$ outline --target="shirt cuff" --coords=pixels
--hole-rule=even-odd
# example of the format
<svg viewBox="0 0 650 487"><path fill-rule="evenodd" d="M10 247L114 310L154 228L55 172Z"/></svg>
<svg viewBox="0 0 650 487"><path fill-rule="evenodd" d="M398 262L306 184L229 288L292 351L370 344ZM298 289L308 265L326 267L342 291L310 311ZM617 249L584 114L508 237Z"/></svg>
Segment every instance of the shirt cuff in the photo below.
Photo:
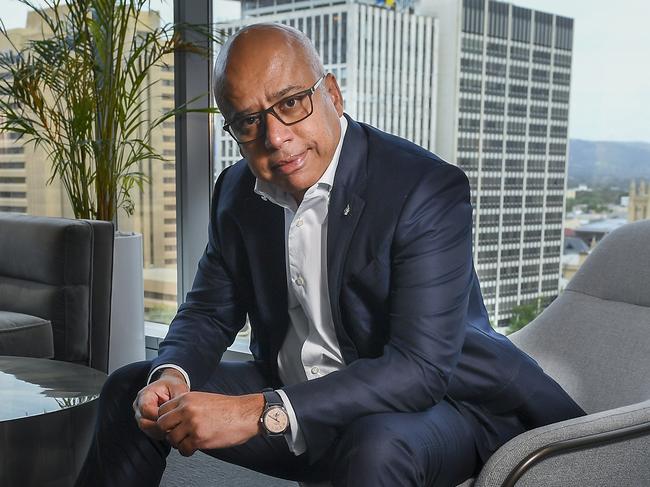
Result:
<svg viewBox="0 0 650 487"><path fill-rule="evenodd" d="M149 385L152 377L155 373L161 369L167 368L171 368L176 370L180 372L183 376L187 384L189 389L191 389L190 379L188 375L183 368L177 365L173 364L164 364L155 368L149 375L145 384Z"/></svg>
<svg viewBox="0 0 650 487"><path fill-rule="evenodd" d="M289 448L292 453L297 456L302 454L307 450L304 436L299 429L296 415L287 395L282 389L275 390L280 396L283 402L284 407L286 410L289 417L290 429L284 436L287 442Z"/></svg>

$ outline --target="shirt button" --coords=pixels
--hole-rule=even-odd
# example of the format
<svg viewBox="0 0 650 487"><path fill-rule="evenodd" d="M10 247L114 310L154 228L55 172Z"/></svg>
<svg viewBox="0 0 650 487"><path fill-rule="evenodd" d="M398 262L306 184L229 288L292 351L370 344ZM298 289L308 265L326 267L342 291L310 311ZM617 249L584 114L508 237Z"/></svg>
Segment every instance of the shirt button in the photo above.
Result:
<svg viewBox="0 0 650 487"><path fill-rule="evenodd" d="M302 218L298 218L300 219L297 219L296 224L297 227L301 227L302 226L304 222Z"/></svg>
<svg viewBox="0 0 650 487"><path fill-rule="evenodd" d="M295 284L299 286L302 286L304 283L304 281L302 277L297 277L295 280Z"/></svg>
<svg viewBox="0 0 650 487"><path fill-rule="evenodd" d="M318 374L320 370L317 366L315 366L311 368L311 373L314 375Z"/></svg>

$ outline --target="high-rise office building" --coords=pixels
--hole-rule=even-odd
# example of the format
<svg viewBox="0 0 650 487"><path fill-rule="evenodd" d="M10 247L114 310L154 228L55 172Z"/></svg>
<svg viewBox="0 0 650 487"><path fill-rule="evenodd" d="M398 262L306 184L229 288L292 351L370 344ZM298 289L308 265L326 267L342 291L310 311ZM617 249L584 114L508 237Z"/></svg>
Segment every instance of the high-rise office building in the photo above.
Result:
<svg viewBox="0 0 650 487"><path fill-rule="evenodd" d="M148 178L150 184L144 184L141 192L137 187L132 191L135 213L128 217L121 212L118 216L119 229L126 232L133 231L143 233L143 244L146 311L168 316L176 309L176 217L174 120L170 119L152 133L151 145L168 160L143 160L137 169ZM44 150L25 145L12 133L0 134L0 211L32 214L42 216L57 216L74 217L72 209L58 177L53 178L52 183L46 184L51 176L51 166ZM165 65L155 67L150 71L147 83L152 83L148 91L145 109L148 117L152 119L174 108L174 89L173 56L167 56ZM40 39L47 30L40 16L30 11L24 28L11 29L8 33L15 47L22 49L31 39ZM143 12L140 18L141 28L155 28L161 25L160 18L157 12ZM0 38L0 52L11 50L12 46L4 38Z"/></svg>
<svg viewBox="0 0 650 487"><path fill-rule="evenodd" d="M322 58L326 72L336 75L343 94L346 112L356 119L369 123L383 130L401 136L429 149L435 147L436 121L436 65L437 55L436 20L428 16L419 16L407 11L401 12L363 3L353 2L334 4L311 0L298 3L244 2L242 11L243 19L217 25L228 36L245 25L261 22L281 22L303 31L312 41ZM238 147L228 134L218 129L215 133L216 159L215 170L219 172L240 158ZM216 123L224 123L220 117Z"/></svg>
<svg viewBox="0 0 650 487"><path fill-rule="evenodd" d="M558 294L563 236L562 229L567 163L569 92L572 56L573 20L492 0L422 0L418 12L439 18L440 50L436 152L464 169L470 179L474 209L474 257L488 309L495 325L505 325L515 305L540 297L546 300Z"/></svg>

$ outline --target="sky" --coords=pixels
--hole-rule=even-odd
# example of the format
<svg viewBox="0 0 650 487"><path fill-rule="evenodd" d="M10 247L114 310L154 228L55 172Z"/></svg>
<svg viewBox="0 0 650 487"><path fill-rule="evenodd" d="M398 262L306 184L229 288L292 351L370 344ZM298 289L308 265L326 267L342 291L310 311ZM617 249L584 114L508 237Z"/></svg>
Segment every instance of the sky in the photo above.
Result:
<svg viewBox="0 0 650 487"><path fill-rule="evenodd" d="M650 29L647 24L650 19L650 0L512 0L513 4L574 18L574 51L571 89L569 134L571 138L594 140L650 142ZM24 26L27 9L16 0L0 0L4 7L0 16L7 28ZM220 2L216 0L214 11L216 15L232 12L233 2ZM172 1L152 0L152 9L162 4L163 18L172 10Z"/></svg>

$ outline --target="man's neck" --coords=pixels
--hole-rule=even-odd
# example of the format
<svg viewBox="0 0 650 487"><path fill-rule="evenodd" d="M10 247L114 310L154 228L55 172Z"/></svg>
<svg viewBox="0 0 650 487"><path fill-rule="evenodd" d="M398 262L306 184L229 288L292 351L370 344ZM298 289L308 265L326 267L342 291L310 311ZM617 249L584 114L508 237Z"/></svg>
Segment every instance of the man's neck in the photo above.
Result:
<svg viewBox="0 0 650 487"><path fill-rule="evenodd" d="M292 193L291 195L295 201L297 206L300 206L301 203L307 190L303 190L295 193Z"/></svg>

